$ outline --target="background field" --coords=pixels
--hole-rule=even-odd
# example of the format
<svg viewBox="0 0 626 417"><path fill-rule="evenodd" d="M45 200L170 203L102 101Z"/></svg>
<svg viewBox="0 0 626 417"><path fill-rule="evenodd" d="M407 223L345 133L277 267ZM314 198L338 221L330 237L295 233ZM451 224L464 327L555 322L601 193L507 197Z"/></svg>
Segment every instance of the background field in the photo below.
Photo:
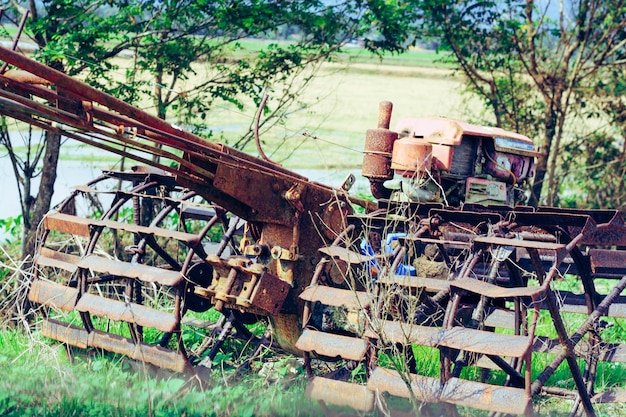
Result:
<svg viewBox="0 0 626 417"><path fill-rule="evenodd" d="M366 130L377 127L379 101L386 100L394 103L392 126L401 118L418 116L439 115L460 118L471 117L470 108L461 95L463 81L458 77L452 76L450 70L444 68L400 66L387 64L347 63L325 64L305 91L301 100L311 106L288 116L284 124L262 135L266 152L289 167L326 169L336 167L351 167L360 166L362 148ZM206 125L227 140L242 136L250 126L255 112L241 114L232 107L218 105L206 120ZM271 97L268 106L272 105ZM305 132L310 136L303 136Z"/></svg>

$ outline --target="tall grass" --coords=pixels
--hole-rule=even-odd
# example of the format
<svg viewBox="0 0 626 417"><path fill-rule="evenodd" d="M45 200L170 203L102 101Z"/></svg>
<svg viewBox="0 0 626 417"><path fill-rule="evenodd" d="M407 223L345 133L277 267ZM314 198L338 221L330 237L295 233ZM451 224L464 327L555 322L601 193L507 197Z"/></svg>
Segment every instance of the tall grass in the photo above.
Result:
<svg viewBox="0 0 626 417"><path fill-rule="evenodd" d="M51 344L38 338L37 334L29 335L21 331L6 329L0 333L0 371L4 375L0 382L0 415L5 416L238 416L307 416L322 415L319 406L303 397L305 378L283 361L279 361L271 378L264 372L240 376L226 367L216 369L204 387L199 387L194 376L175 374L142 366L114 355L77 351L72 355L60 344Z"/></svg>

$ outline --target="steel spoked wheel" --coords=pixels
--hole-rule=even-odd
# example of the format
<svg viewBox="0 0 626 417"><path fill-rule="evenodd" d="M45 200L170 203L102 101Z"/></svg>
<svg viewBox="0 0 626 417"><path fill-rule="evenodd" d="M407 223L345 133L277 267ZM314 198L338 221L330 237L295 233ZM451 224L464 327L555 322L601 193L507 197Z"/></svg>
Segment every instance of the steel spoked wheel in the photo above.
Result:
<svg viewBox="0 0 626 417"><path fill-rule="evenodd" d="M236 253L235 231L241 224L237 218L177 185L171 176L160 173L110 173L79 188L59 206L59 210L46 216L43 241L36 259L36 272L29 298L45 309L43 329L45 335L79 347L93 347L116 352L166 368L185 371L190 365L188 351L203 340L204 333L183 323L183 316L190 311L202 314L211 308L210 297L197 296L195 287L209 287L213 275L212 266L204 261L210 255L218 257Z"/></svg>

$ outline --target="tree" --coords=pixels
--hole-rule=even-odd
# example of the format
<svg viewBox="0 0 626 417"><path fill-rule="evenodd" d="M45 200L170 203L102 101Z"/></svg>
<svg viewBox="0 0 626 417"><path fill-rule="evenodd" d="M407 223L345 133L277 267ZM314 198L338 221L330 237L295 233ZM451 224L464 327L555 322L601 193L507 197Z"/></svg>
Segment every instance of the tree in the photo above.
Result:
<svg viewBox="0 0 626 417"><path fill-rule="evenodd" d="M73 76L79 76L93 85L134 104L152 102L159 118L168 119L174 114L179 122L190 128L197 126L217 99L233 102L243 109L246 97L259 104L263 92L279 84L286 87L277 92L276 104L264 122L276 121L298 97L293 79L332 57L347 39L375 35L376 39L366 40L367 47L372 50L401 51L406 35L394 26L398 18L407 15L400 3L381 0L350 0L329 2L305 0L282 1L278 0L181 0L105 0L89 1L61 0L29 1L25 6L16 0L5 0L0 3L7 11L7 16L22 16L29 11L31 17L26 26L26 34L37 46L36 56L41 60ZM48 134L44 143L27 145L45 149L41 173L41 184L35 197L31 195L30 184L35 172L33 166L17 165L15 173L21 188L24 223L24 256L32 255L37 226L50 206L62 138ZM298 28L298 36L290 43L268 43L257 52L242 48L240 42L243 38L264 37L280 31L284 25ZM184 86L200 61L212 64L212 75L198 84ZM115 79L113 69L119 69L116 58L130 51L130 64L123 79ZM252 137L252 133L236 141L239 146L245 145ZM305 84L312 75L304 77Z"/></svg>
<svg viewBox="0 0 626 417"><path fill-rule="evenodd" d="M441 47L451 52L449 59L467 78L468 90L480 96L493 115L498 126L515 130L536 138L540 150L533 187L533 201L537 204L543 189L546 204L552 205L557 202L560 182L559 167L566 137L571 126L581 122L585 118L615 122L608 108L591 104L598 101L596 94L599 81L626 63L626 2L619 0L603 0L560 2L526 0L486 1L450 1L421 1L423 33L441 39ZM604 89L605 98L617 93Z"/></svg>

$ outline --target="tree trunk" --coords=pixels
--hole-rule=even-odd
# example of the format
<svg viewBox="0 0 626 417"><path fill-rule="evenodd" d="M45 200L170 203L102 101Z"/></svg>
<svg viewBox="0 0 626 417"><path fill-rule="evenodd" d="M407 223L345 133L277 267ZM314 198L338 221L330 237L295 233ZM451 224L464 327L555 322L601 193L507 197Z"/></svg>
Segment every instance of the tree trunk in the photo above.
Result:
<svg viewBox="0 0 626 417"><path fill-rule="evenodd" d="M24 222L24 234L22 244L22 258L30 264L37 248L38 227L46 213L50 210L51 201L54 191L54 185L57 175L57 168L60 150L61 136L55 133L46 132L45 138L46 144L46 148L43 160L43 164L40 183L36 199L29 217L29 222Z"/></svg>
<svg viewBox="0 0 626 417"><path fill-rule="evenodd" d="M548 169L548 158L550 154L550 150L551 140L545 135L539 146L540 155L537 158L535 166L535 175L531 189L530 204L535 207L539 205L542 190Z"/></svg>

